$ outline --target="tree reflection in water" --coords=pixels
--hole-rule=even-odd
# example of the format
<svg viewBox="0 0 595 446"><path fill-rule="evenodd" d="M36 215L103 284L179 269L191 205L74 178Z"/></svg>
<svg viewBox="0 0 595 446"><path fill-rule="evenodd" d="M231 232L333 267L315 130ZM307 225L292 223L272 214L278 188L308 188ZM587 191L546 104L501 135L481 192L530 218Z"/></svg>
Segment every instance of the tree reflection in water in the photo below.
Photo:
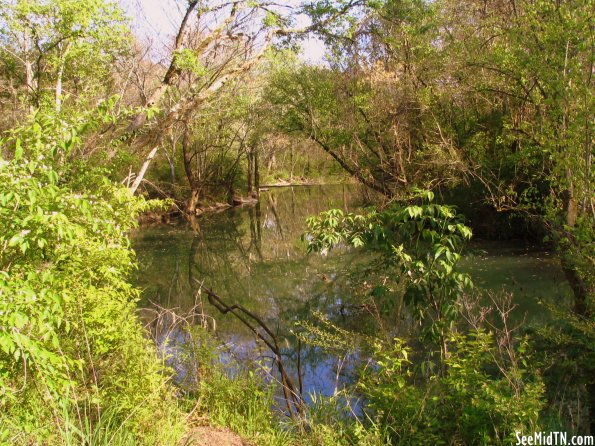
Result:
<svg viewBox="0 0 595 446"><path fill-rule="evenodd" d="M344 359L325 354L319 348L300 344L293 333L298 320L308 320L313 310L349 322L336 309L350 298L347 283L336 279L346 274L358 254L339 249L324 257L306 254L306 244L301 239L307 218L329 208L339 208L354 211L366 204L365 193L358 185L338 185L271 189L261 194L261 201L257 204L199 218L191 228L184 224L174 227L155 227L142 229L135 235L134 242L140 267L136 281L143 289L143 305L149 308L152 302L166 308L175 308L183 312L202 302L203 310L214 318L218 338L228 346L240 360L253 361L265 358L272 369L274 356L250 331L231 315L220 315L198 291L201 283L213 290L229 304L241 305L261 318L282 342L282 352L288 372L297 384L297 363L301 363L303 390L307 400L309 392L332 394L348 375L345 366L339 374L336 369L345 363ZM177 335L167 339L174 343L184 338Z"/></svg>

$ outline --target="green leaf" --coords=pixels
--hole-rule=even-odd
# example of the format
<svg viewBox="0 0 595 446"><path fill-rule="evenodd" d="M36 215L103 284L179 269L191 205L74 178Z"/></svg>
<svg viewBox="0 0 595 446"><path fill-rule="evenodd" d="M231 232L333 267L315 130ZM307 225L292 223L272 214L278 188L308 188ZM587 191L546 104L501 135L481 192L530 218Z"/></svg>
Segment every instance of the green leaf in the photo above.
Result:
<svg viewBox="0 0 595 446"><path fill-rule="evenodd" d="M20 139L16 139L15 144L15 148L14 159L15 161L19 161L22 158L23 152L22 144Z"/></svg>

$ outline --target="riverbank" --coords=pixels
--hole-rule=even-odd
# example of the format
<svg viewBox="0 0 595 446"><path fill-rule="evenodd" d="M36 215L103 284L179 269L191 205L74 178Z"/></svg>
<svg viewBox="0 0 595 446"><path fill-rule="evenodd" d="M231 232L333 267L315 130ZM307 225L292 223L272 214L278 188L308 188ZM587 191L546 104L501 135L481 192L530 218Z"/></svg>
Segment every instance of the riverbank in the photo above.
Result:
<svg viewBox="0 0 595 446"><path fill-rule="evenodd" d="M272 181L265 182L260 185L260 190L264 191L270 188L300 186L336 186L346 184L357 184L357 182L351 178L342 178L335 181L321 178L314 179L310 179L303 177L296 177L289 179L277 178Z"/></svg>
<svg viewBox="0 0 595 446"><path fill-rule="evenodd" d="M264 184L259 187L259 196L249 195L245 197L237 195L233 197L230 203L214 200L204 200L197 206L193 216L196 217L201 217L226 211L232 208L247 206L255 206L263 199L260 194L265 194L270 190L297 187L339 187L345 185L357 186L357 183L352 180L330 182L322 180L299 179L295 178L291 181L280 179L275 182ZM184 202L174 201L169 208L159 210L151 209L139 215L139 226L146 226L164 224L176 224L176 221L189 217L184 209Z"/></svg>

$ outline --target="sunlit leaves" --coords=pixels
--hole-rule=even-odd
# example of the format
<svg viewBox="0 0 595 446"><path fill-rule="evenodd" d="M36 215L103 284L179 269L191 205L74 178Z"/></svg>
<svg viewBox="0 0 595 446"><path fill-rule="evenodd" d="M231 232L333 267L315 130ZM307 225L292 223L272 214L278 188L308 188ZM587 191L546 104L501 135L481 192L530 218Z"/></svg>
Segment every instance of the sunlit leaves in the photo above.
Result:
<svg viewBox="0 0 595 446"><path fill-rule="evenodd" d="M101 83L109 81L111 63L115 57L124 54L129 47L130 32L126 24L126 19L122 11L115 2L104 0L2 0L0 4L0 14L2 45L18 61L16 69L21 71L18 76L25 76L23 63L31 63L27 89L23 92L33 105L41 107L56 107L56 94L62 102L74 97L72 102L80 104L88 100L102 88ZM65 87L56 92L56 79L61 80Z"/></svg>
<svg viewBox="0 0 595 446"><path fill-rule="evenodd" d="M109 182L98 169L79 163L66 161L68 152L76 149L78 138L76 129L56 120L42 118L14 132L1 142L3 154L21 148L20 153L8 160L0 160L0 371L0 425L26 409L37 389L41 389L48 400L47 411L55 410L57 405L71 402L73 392L88 393L86 388L96 370L115 377L119 374L104 368L125 353L137 355L133 362L117 364L119 369L133 368L150 357L140 327L134 317L132 303L139 295L125 280L134 262L125 231L135 225L137 213L148 206L143 200L132 197L126 188ZM133 374L128 373L111 382L101 384L101 400L105 399L109 389L130 384ZM128 409L136 397L123 393L109 395ZM153 374L151 380L160 380L159 375ZM157 363L149 368L156 371Z"/></svg>
<svg viewBox="0 0 595 446"><path fill-rule="evenodd" d="M278 25L279 21L279 16L270 11L267 11L263 20L263 24L267 27L273 27Z"/></svg>
<svg viewBox="0 0 595 446"><path fill-rule="evenodd" d="M401 339L373 343L374 366L366 369L357 385L366 397L368 416L373 417L392 440L391 444L441 444L455 437L466 444L471 444L479 438L487 444L514 444L516 430L539 431L539 415L545 405L543 381L528 365L530 358L526 350L526 340L512 348L515 360L501 359L501 347L491 333L478 330L465 335L454 334L448 338L449 356L444 360L447 366L443 372L424 363L421 367L408 358L417 353ZM420 369L425 378L420 380Z"/></svg>
<svg viewBox="0 0 595 446"><path fill-rule="evenodd" d="M200 61L196 53L191 50L187 48L184 48L179 50L174 53L174 59L176 67L181 70L187 70L198 76L204 76L206 73L206 68Z"/></svg>

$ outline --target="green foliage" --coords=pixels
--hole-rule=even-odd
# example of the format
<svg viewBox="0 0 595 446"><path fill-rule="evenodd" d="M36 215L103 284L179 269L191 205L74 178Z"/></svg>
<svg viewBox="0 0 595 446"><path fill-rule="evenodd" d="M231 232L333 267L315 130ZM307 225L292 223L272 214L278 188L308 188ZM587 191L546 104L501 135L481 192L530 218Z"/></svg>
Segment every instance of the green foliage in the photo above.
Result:
<svg viewBox="0 0 595 446"><path fill-rule="evenodd" d="M396 281L404 285L405 299L414 317L422 326L421 338L410 332L410 343L422 341L424 346L413 350L405 340L397 338L389 342L350 334L322 316L322 323L315 327L309 323L300 324L306 331L305 341L329 351L342 350L338 355L345 354L356 348L366 351L365 344L371 344L372 358L360 372L356 388L364 403L362 420L352 423L347 435L358 444L476 444L480 445L516 444L515 431L530 432L539 430L545 403L545 387L529 352L529 339L514 340L507 332L499 339L491 332L478 328L465 335L460 333L462 298L473 289L470 278L456 270L464 244L471 238L472 233L452 207L434 204L432 192L418 190L412 204L406 205L393 205L382 211L372 211L364 215L345 214L339 210L328 211L308 220L308 250L324 252L337 244L343 243L379 252L388 271L397 275ZM427 356L427 340L431 340L440 347L440 357ZM373 296L380 296L379 288L386 288L384 284L373 287Z"/></svg>
<svg viewBox="0 0 595 446"><path fill-rule="evenodd" d="M201 404L201 410L208 415L210 421L216 425L227 427L246 438L252 439L263 445L278 446L290 444L291 433L283 431L280 421L271 409L274 404L274 386L267 386L262 378L256 375L251 371L245 371L233 378L229 378L226 371L221 369L211 373L206 380L201 381L198 391Z"/></svg>
<svg viewBox="0 0 595 446"><path fill-rule="evenodd" d="M450 354L446 361L446 374L432 374L420 381L419 371L410 360L412 350L399 338L389 345L376 342L374 361L363 374L358 387L368 401L367 409L376 429L392 444L452 444L485 445L516 444L515 432L534 432L539 430L539 416L544 404L543 397L543 382L528 363L529 358L525 352L526 342L521 343L516 349L515 361L501 359L501 350L490 333L478 331L465 336L457 334L449 339Z"/></svg>
<svg viewBox="0 0 595 446"><path fill-rule="evenodd" d="M365 14L369 7L374 8L379 6L384 0L375 0L371 2L355 2L347 0L306 0L303 5L303 12L309 16L314 25L318 25L323 36L327 33L334 36L338 36L351 37L357 28L357 17Z"/></svg>
<svg viewBox="0 0 595 446"><path fill-rule="evenodd" d="M364 2L367 7L353 9L357 24L355 34L349 29L349 13L327 27L322 25L321 34L328 39L331 64L327 67L291 66L274 74L267 97L280 113L279 126L288 132L297 132L321 145L350 174L363 183L391 197L410 187L459 186L476 194L495 211L513 213L526 221L527 228L540 225L559 250L565 269L581 279L574 292L590 308L595 287L590 271L595 267L593 252L593 194L592 161L593 69L592 0L560 2L537 1L493 2L480 7L473 1L388 1ZM305 9L316 23L322 23L341 12L348 2L326 0L307 2Z"/></svg>
<svg viewBox="0 0 595 446"><path fill-rule="evenodd" d="M568 312L561 308L552 306L547 309L552 312L554 323L545 324L532 330L531 337L531 346L536 356L543 365L543 375L549 404L547 413L550 418L549 422L556 428L578 434L588 429L589 417L573 399L574 395L589 394L595 386L595 325L591 319Z"/></svg>
<svg viewBox="0 0 595 446"><path fill-rule="evenodd" d="M263 24L267 27L273 27L278 25L279 21L279 16L268 10L263 20Z"/></svg>
<svg viewBox="0 0 595 446"><path fill-rule="evenodd" d="M174 54L175 62L176 67L181 70L187 70L193 73L198 76L203 76L206 74L206 70L205 66L201 63L194 52L187 48L183 48Z"/></svg>
<svg viewBox="0 0 595 446"><path fill-rule="evenodd" d="M351 332L340 327L335 324L325 315L315 310L311 315L312 321L301 321L296 324L304 331L296 334L299 338L311 345L319 347L338 356L349 353L353 353L356 346L351 338Z"/></svg>
<svg viewBox="0 0 595 446"><path fill-rule="evenodd" d="M62 109L56 101L70 102L74 105L89 107L91 101L96 102L98 95L104 96L105 89L112 81L112 65L115 59L129 51L131 35L123 12L116 3L109 0L0 0L0 21L4 25L0 33L2 49L17 59L21 77L27 77L25 65L31 64L27 88L22 95L23 101L37 107ZM58 82L65 87L57 87Z"/></svg>
<svg viewBox="0 0 595 446"><path fill-rule="evenodd" d="M573 380L576 390L592 389L594 252L592 160L593 69L592 0L489 2L442 0L310 0L301 6L330 48L328 67L301 66L288 51L244 84L226 80L229 94L198 101L202 112L194 120L184 166L193 192L209 196L243 187L244 159L260 150L261 167L268 164L269 174L311 174L310 151L315 144L363 184L392 197L415 188L457 184L477 193L496 210L520 212L541 223L558 249L577 296L577 316L560 313L558 326L539 330L534 344L551 370L546 374L548 399L561 401L555 387ZM68 123L46 115L9 133L0 143L0 440L12 443L159 443L174 439L179 425L166 371L133 315L138 294L126 279L135 262L125 234L149 205L108 180L109 172L92 167L120 142L109 140L124 115L109 112L116 98L105 102L102 118L87 123L84 109L115 90L113 61L130 50L129 29L116 3L104 0L0 0L1 100L12 105L14 122L25 104L63 117ZM340 243L379 252L389 276L386 282L371 284L370 296L385 309L388 298L402 298L431 349L440 344L439 367L419 370L404 340L377 346L375 365L362 373L361 391L368 399L372 425L359 421L332 429L337 399L321 401L312 417L313 442L336 445L350 437L361 444L444 442L506 444L513 429L537 430L543 390L540 378L519 360L495 360L502 350L489 333L456 334L461 298L472 289L471 280L457 270L462 250L472 233L452 207L435 204L431 192L423 192L410 202L356 216L333 209L309 221L309 250L323 252ZM264 443L277 444L290 441L269 411L273 395L257 375L243 372L231 379L219 365L213 373L202 373L199 384L200 408L212 418ZM349 333L320 314L316 324L303 323L313 345L347 352L354 346ZM185 48L173 54L176 69L204 78L206 59ZM167 97L184 105L206 92L184 78L179 89L171 83ZM285 17L252 0L245 6L261 10L264 28L288 24ZM109 123L85 151L82 133ZM149 120L165 116L158 103L144 112ZM249 58L237 69L221 65L226 77L251 66ZM307 140L294 157L296 139L282 138L279 131ZM170 168L175 172L176 136L172 129ZM221 36L254 13L243 11ZM290 161L271 167L289 147ZM199 15L211 11L211 2L200 2ZM269 83L262 101L257 92L263 80ZM525 359L527 345L522 341L515 353ZM124 92L133 72L127 69L121 87ZM153 63L131 63L132 71ZM96 153L93 163L81 160Z"/></svg>
<svg viewBox="0 0 595 446"><path fill-rule="evenodd" d="M91 446L134 446L136 443L135 435L119 420L117 416L113 416L108 410L104 411L98 421L91 424L88 417L81 420L70 420L72 410L63 410L64 426L60 426L61 431L60 434L62 443L66 446L72 446L84 444Z"/></svg>
<svg viewBox="0 0 595 446"><path fill-rule="evenodd" d="M472 236L471 231L452 207L433 203L433 194L428 191L417 191L418 204L405 205L394 205L382 211L373 211L365 215L344 214L341 210L330 210L308 220L308 231L305 236L309 241L308 250L325 253L329 248L341 242L346 242L351 245L380 251L384 257L384 264L398 274L396 281L406 288L405 298L417 320L423 321L426 332L434 341L440 341L454 322L459 298L473 286L468 275L458 272L456 268L464 245ZM376 288L376 293L382 293L381 289Z"/></svg>
<svg viewBox="0 0 595 446"><path fill-rule="evenodd" d="M481 328L463 334L453 331L447 334L445 353L439 367L427 367L422 346L414 348L418 340L412 335L409 342L397 337L388 341L347 331L325 318L322 324L312 329L312 324L300 324L305 331L300 338L340 357L350 354L356 348L363 359L354 383L333 396L327 398L314 396L308 417L311 424L311 438L318 438L317 444L347 444L370 445L405 444L452 444L487 445L516 444L515 432L532 432L544 429L546 411L546 386L540 372L543 368L539 356L532 352L533 340L526 337L515 338L505 331L487 331ZM358 399L361 404L360 413L349 413L344 401Z"/></svg>
<svg viewBox="0 0 595 446"><path fill-rule="evenodd" d="M0 374L0 423L6 437L16 444L43 442L59 443L66 425L65 412L78 421L80 429L99 423L104 409L135 436L137 443L155 444L166 437L158 426L176 411L160 360L146 339L135 314L135 303L139 294L126 280L135 263L125 232L136 224L136 216L151 204L132 197L128 190L107 180L103 171L81 163L68 161L68 155L80 144L79 130L59 121L39 117L33 123L14 131L2 143L2 150L9 157L0 159ZM174 426L172 437L179 431Z"/></svg>

